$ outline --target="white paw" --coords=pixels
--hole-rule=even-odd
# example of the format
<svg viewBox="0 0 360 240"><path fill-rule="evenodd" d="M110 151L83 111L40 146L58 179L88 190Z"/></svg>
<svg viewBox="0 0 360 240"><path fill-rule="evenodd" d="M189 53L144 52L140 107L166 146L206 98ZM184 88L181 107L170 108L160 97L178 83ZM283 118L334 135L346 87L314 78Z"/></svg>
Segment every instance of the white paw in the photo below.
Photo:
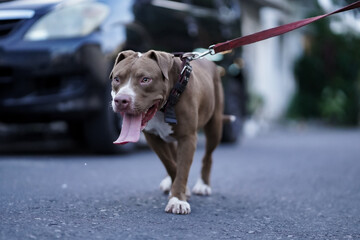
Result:
<svg viewBox="0 0 360 240"><path fill-rule="evenodd" d="M165 193L169 192L171 189L172 181L170 176L165 177L161 182L160 185L160 189Z"/></svg>
<svg viewBox="0 0 360 240"><path fill-rule="evenodd" d="M198 179L198 180L194 187L193 188L192 192L197 195L211 195L211 193L212 191L210 186L205 184L202 179Z"/></svg>
<svg viewBox="0 0 360 240"><path fill-rule="evenodd" d="M172 197L169 201L165 209L166 212L176 214L189 214L191 211L190 205L188 202L179 200L177 197Z"/></svg>

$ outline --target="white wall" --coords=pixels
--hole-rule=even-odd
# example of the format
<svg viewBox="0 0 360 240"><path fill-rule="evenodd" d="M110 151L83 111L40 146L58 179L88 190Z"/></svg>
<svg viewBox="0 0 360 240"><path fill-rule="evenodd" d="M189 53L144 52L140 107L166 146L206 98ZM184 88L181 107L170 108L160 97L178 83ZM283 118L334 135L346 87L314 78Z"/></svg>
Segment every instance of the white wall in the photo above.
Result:
<svg viewBox="0 0 360 240"><path fill-rule="evenodd" d="M301 35L301 31L294 31L281 36L243 47L243 55L245 62L245 71L250 92L254 93L262 97L264 101L264 105L259 114L262 119L271 121L281 118L284 114L295 91L295 82L293 72L293 67L294 61L302 51ZM245 35L293 21L293 19L278 10L266 7L257 10L252 4L244 4L243 9L242 30Z"/></svg>

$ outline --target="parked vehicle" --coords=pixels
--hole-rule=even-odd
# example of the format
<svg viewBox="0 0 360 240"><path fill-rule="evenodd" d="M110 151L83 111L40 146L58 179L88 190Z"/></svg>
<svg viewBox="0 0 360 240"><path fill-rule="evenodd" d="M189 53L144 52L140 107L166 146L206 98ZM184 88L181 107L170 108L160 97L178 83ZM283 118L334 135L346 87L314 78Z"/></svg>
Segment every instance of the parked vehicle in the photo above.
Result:
<svg viewBox="0 0 360 240"><path fill-rule="evenodd" d="M207 0L179 1L155 0L76 0L48 0L28 1L14 0L12 1L0 1L0 122L11 123L66 121L69 132L80 141L84 141L90 149L100 152L112 152L119 148L111 143L118 135L121 125L121 118L113 113L110 107L110 81L108 77L118 51L129 49L143 52L151 49L162 50L170 52L189 51L239 36L240 32L240 9L238 0ZM238 115L238 121L224 127L224 141L236 141L241 129L245 106L244 81L241 71L240 51L234 51L230 54L216 56L216 62L225 69L224 83L226 94L226 112Z"/></svg>

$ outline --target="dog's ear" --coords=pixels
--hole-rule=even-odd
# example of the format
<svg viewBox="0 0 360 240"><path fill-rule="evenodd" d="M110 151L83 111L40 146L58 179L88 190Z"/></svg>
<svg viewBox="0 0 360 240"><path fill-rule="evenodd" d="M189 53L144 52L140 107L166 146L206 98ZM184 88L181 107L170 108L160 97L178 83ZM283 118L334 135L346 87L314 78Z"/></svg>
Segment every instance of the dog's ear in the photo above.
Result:
<svg viewBox="0 0 360 240"><path fill-rule="evenodd" d="M169 80L169 73L173 65L174 61L173 55L170 54L165 52L156 51L150 50L152 51L148 52L148 56L153 59L157 62L160 69L165 79Z"/></svg>
<svg viewBox="0 0 360 240"><path fill-rule="evenodd" d="M115 61L113 68L110 74L109 78L112 79L113 75L113 71L115 67L118 63L126 58L136 54L135 52L131 50L126 50L128 51L123 51L118 54Z"/></svg>

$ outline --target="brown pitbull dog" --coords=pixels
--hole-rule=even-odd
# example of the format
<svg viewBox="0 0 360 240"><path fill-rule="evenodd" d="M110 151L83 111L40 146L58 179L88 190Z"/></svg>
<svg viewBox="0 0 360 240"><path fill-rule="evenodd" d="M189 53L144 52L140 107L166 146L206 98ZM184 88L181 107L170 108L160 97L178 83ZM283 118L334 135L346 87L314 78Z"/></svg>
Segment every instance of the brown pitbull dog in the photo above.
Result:
<svg viewBox="0 0 360 240"><path fill-rule="evenodd" d="M202 127L206 136L206 151L202 161L201 177L193 189L193 193L201 195L211 195L210 180L210 172L212 161L212 153L221 140L223 120L228 117L223 116L223 90L219 73L215 64L206 60L197 60L190 63L193 69L186 88L175 107L175 111L177 118L177 125L170 125L164 121L164 114L160 109L165 105L171 91L178 80L182 70L182 63L180 59L168 53L156 51L150 51L143 54L132 51L125 51L118 54L111 76L112 82L112 107L114 111L121 114L123 118L122 128L119 138L113 143L120 144L138 141L142 130L148 143L158 156L164 165L169 176L162 181L160 187L165 192L170 191L169 201L165 209L166 212L178 214L189 214L191 210L187 198L190 194L187 188L187 181L197 143L197 130Z"/></svg>

